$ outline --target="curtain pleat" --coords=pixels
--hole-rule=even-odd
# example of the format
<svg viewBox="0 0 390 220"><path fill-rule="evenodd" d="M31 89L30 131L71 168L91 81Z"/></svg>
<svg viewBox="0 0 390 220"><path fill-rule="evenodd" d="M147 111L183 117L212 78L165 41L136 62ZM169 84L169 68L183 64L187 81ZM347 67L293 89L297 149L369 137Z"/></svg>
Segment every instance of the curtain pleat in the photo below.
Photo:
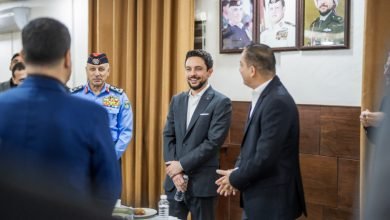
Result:
<svg viewBox="0 0 390 220"><path fill-rule="evenodd" d="M162 156L162 133L171 97L178 92L187 89L184 76L184 65L185 53L193 47L194 37L194 0L89 0L89 52L105 52L108 56L110 63L110 74L108 82L125 90L131 102L134 115L134 132L132 140L122 159L122 177L123 181L122 202L127 205L137 207L152 207L156 208L159 196L163 192L162 183L165 176L165 168Z"/></svg>

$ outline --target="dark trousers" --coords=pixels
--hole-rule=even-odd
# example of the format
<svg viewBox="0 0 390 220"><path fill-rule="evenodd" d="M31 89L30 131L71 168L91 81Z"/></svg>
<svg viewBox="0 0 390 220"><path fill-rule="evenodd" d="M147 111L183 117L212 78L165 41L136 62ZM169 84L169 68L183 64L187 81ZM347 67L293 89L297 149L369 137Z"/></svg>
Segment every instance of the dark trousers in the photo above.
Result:
<svg viewBox="0 0 390 220"><path fill-rule="evenodd" d="M119 163L119 168L120 182L121 182L120 186L121 186L119 194L119 198L117 199L121 199L122 187L122 171L121 173L122 169L122 165L121 167L122 164L121 159L120 157L118 161Z"/></svg>
<svg viewBox="0 0 390 220"><path fill-rule="evenodd" d="M216 197L193 197L186 194L185 195L184 201L180 202L173 200L169 200L169 215L176 217L182 220L186 220L189 212L191 213L191 220L215 220Z"/></svg>

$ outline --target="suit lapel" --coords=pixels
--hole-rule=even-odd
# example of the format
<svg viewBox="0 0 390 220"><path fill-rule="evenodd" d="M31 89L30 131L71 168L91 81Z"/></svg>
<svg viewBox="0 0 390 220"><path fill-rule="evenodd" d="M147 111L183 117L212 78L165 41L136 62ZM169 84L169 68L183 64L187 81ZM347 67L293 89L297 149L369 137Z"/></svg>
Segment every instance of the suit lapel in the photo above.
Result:
<svg viewBox="0 0 390 220"><path fill-rule="evenodd" d="M207 90L202 96L193 114L187 129L184 137L185 139L188 134L198 119L201 113L204 112L204 111L212 99L214 95L214 93L211 87L211 85ZM187 105L188 107L188 103L187 101ZM187 106L186 110L188 108ZM188 98L187 99L188 101Z"/></svg>
<svg viewBox="0 0 390 220"><path fill-rule="evenodd" d="M261 104L265 97L272 91L274 87L278 85L280 81L277 75L276 77L276 74L269 84L261 94L257 101L256 105L253 110L252 115L248 120L248 122L246 123L243 139L244 141L247 133L247 131L252 121L252 117L253 119L256 113L260 112ZM250 113L251 112L247 113L250 114Z"/></svg>
<svg viewBox="0 0 390 220"><path fill-rule="evenodd" d="M178 106L183 106L183 107L182 111L179 111L179 120L180 131L182 131L182 133L183 137L186 132L186 122L187 118L188 104L188 91L187 93L183 93L181 99L180 97L180 102Z"/></svg>

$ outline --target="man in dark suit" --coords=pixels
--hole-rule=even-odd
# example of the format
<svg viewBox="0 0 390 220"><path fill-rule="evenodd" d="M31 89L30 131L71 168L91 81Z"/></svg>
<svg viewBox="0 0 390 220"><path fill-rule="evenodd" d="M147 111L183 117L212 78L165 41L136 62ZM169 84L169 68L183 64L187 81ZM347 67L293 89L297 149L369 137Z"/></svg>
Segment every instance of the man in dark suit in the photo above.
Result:
<svg viewBox="0 0 390 220"><path fill-rule="evenodd" d="M275 73L275 58L271 48L263 44L251 44L246 47L242 53L240 63L240 71L245 85L253 89L252 96L252 102L241 146L239 158L233 170L217 170L218 173L224 175L216 182L219 186L218 191L221 195L229 195L239 190L242 196L241 200L245 215L244 219L288 220L298 218L302 213L306 213L299 161L299 121L297 107L292 98Z"/></svg>
<svg viewBox="0 0 390 220"><path fill-rule="evenodd" d="M28 23L22 30L22 52L29 75L21 86L0 94L0 183L1 191L8 191L8 188L16 192L11 204L0 198L0 206L2 210L8 210L7 215L2 211L0 215L5 215L10 219L23 217L38 219L54 219L47 216L47 212L53 212L50 207L64 207L63 211L69 214L83 210L94 215L99 212L99 216L110 216L119 193L120 185L118 165L108 123L108 116L105 109L94 103L72 96L66 91L65 84L69 79L71 74L70 37L69 30L61 23L51 18L38 18ZM40 204L39 208L25 205L25 199ZM17 201L24 205L19 207Z"/></svg>
<svg viewBox="0 0 390 220"><path fill-rule="evenodd" d="M173 97L171 102L163 135L164 137L164 159L167 165L166 169L167 175L164 185L170 204L170 215L175 216L181 219L186 219L189 211L193 220L211 220L215 219L216 186L214 183L217 178L215 171L219 165L219 150L225 139L231 122L231 103L230 99L213 89L208 83L208 79L211 75L213 71L213 61L211 56L208 52L201 50L192 50L187 53L185 61L185 73L190 90L179 94ZM184 201L174 201L174 195L178 189L180 191L185 191ZM189 176L188 187L183 180L184 174Z"/></svg>

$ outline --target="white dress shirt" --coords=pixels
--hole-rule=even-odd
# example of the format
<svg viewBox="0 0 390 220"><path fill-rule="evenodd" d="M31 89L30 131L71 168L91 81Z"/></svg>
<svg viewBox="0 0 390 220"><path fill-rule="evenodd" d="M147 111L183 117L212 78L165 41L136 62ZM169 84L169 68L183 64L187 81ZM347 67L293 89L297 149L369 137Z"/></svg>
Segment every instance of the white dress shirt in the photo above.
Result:
<svg viewBox="0 0 390 220"><path fill-rule="evenodd" d="M197 94L196 95L192 95L193 90L190 90L188 94L189 97L188 102L187 116L187 120L186 127L188 128L190 122L194 112L196 108L199 103L200 99L205 92L209 87L211 85L207 84L207 86L201 91Z"/></svg>
<svg viewBox="0 0 390 220"><path fill-rule="evenodd" d="M251 105L250 116L248 117L251 117L254 109L261 94L272 79L269 80L260 85L252 91L252 98Z"/></svg>

